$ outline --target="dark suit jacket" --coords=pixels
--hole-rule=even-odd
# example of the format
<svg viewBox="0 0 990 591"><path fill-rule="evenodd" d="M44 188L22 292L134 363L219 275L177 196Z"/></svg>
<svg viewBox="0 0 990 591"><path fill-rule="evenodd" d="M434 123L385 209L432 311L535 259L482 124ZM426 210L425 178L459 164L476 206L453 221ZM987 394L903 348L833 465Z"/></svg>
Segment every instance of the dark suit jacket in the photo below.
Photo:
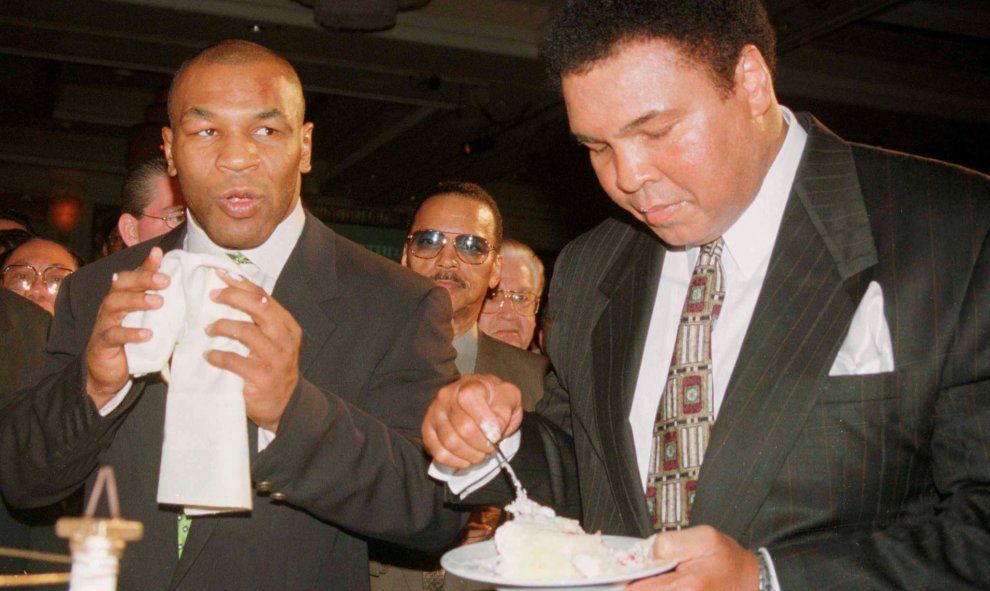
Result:
<svg viewBox="0 0 990 591"><path fill-rule="evenodd" d="M478 351L474 372L492 374L519 387L522 394L523 409L534 410L536 403L543 397L544 379L548 370L549 361L544 356L520 349L478 331Z"/></svg>
<svg viewBox="0 0 990 591"><path fill-rule="evenodd" d="M4 396L33 383L41 376L42 354L51 321L51 317L44 309L25 298L9 290L0 289L0 349L2 353L0 364L0 396Z"/></svg>
<svg viewBox="0 0 990 591"><path fill-rule="evenodd" d="M98 308L115 271L137 267L153 244L145 243L88 266L69 278L58 298L56 319L48 346L51 375L13 408L0 427L0 484L12 502L27 505L51 503L91 476L98 464L110 464L116 469L123 517L143 521L145 538L126 547L119 586L121 590L323 589L367 589L368 583L366 536L430 549L448 544L461 527L462 515L442 508L442 491L426 476L427 461L417 439L424 411L437 389L456 377L450 330L449 297L429 281L338 236L311 216L272 293L295 317L304 330L300 359L300 381L282 418L277 438L262 452L256 453L256 427L250 424L252 479L257 489L252 513L194 519L181 561L176 558L176 509L155 504L166 390L158 376L138 379L120 407L103 418L84 394L81 358ZM160 239L165 250L180 247L185 229L181 227Z"/></svg>
<svg viewBox="0 0 990 591"><path fill-rule="evenodd" d="M0 289L0 359L0 417L4 414L3 408L10 394L35 382L40 376L42 364L42 353L52 318L46 311L29 300L9 290ZM28 517L13 511L17 518L11 515L6 504L0 500L0 547L28 549L30 533L29 525L23 521ZM4 557L0 557L0 574L13 574L21 571L25 566L23 560Z"/></svg>
<svg viewBox="0 0 990 591"><path fill-rule="evenodd" d="M767 546L784 589L990 589L990 319L990 182L982 175L936 162L845 143L807 115L800 116L809 136L758 302L711 436L693 508L692 524L710 524L752 549ZM540 446L567 440L540 436L549 421L573 437L583 523L590 530L645 537L651 532L628 419L640 363L669 363L641 358L665 251L663 244L637 222L610 220L568 245L557 260L549 301L553 324L547 349L553 367L539 412L524 419L522 450L513 463L534 488L552 471ZM879 282L894 348L895 372L834 378L827 376L869 281ZM574 491L555 483L559 502L572 501Z"/></svg>

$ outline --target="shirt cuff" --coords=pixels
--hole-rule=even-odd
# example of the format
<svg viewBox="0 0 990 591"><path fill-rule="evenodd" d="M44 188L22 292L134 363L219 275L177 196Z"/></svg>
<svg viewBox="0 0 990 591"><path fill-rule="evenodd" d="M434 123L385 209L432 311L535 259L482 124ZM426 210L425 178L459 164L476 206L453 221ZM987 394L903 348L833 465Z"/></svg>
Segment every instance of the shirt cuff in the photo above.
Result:
<svg viewBox="0 0 990 591"><path fill-rule="evenodd" d="M781 591L780 585L772 558L765 547L760 547L758 550L759 557L760 559L766 567L767 571L769 586L769 591Z"/></svg>
<svg viewBox="0 0 990 591"><path fill-rule="evenodd" d="M452 493L462 499L490 482L500 472L500 465L498 459L491 453L486 460L462 469L454 469L431 462L429 469L429 474L432 478L446 483ZM500 442L498 446L507 459L511 459L518 451L521 440L521 433L518 431Z"/></svg>
<svg viewBox="0 0 990 591"><path fill-rule="evenodd" d="M102 417L106 417L116 409L123 401L133 384L133 380L129 379L121 389L104 405L97 411Z"/></svg>

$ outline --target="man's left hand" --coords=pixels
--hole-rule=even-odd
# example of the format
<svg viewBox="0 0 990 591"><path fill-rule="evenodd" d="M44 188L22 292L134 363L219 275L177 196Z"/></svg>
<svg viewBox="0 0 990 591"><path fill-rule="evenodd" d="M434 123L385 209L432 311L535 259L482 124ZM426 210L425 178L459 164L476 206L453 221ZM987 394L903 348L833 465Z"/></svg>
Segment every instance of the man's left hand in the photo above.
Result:
<svg viewBox="0 0 990 591"><path fill-rule="evenodd" d="M250 350L247 358L235 353L217 350L209 350L204 358L213 365L243 377L247 416L260 427L276 433L282 415L298 382L298 361L302 331L293 316L260 287L244 278L219 271L219 275L228 287L213 292L209 295L214 301L231 306L248 314L253 321L219 320L206 328L209 336L224 336L240 341Z"/></svg>
<svg viewBox="0 0 990 591"><path fill-rule="evenodd" d="M639 581L626 588L630 591L664 590L757 591L759 584L759 565L757 556L741 546L733 539L709 526L696 526L679 531L658 533L655 539L653 551L656 558L662 561L675 560L679 563L674 570L655 577Z"/></svg>

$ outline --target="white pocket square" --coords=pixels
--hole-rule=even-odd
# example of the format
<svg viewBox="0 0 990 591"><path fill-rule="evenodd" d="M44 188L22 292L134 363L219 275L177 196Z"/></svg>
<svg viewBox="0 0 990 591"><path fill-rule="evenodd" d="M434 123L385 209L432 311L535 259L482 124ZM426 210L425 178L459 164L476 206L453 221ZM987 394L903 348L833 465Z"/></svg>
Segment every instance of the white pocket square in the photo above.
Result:
<svg viewBox="0 0 990 591"><path fill-rule="evenodd" d="M845 339L829 372L829 376L866 375L894 371L894 359L892 341L884 313L883 293L879 284L873 280L868 287L854 315Z"/></svg>

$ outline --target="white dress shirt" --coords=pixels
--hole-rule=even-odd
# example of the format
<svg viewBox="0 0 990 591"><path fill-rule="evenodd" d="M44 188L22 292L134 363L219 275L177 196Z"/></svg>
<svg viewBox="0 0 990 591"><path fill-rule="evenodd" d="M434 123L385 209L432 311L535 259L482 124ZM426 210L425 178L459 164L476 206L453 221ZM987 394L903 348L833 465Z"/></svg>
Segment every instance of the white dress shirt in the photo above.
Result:
<svg viewBox="0 0 990 591"><path fill-rule="evenodd" d="M808 134L796 121L792 112L785 107L780 107L788 127L784 142L752 203L723 236L725 244L722 259L725 287L725 301L712 333L712 356L714 403L716 418L754 311L767 272L771 254ZM646 340L642 362L629 418L644 495L655 418L668 373L683 305L700 248L668 250L664 258L662 272Z"/></svg>
<svg viewBox="0 0 990 591"><path fill-rule="evenodd" d="M457 353L455 363L458 370L461 375L473 373L476 367L478 351L478 326L475 322L465 333L454 339L452 344Z"/></svg>
<svg viewBox="0 0 990 591"><path fill-rule="evenodd" d="M266 242L256 248L239 251L249 258L251 262L258 269L249 273L251 280L260 286L270 294L301 234L305 224L305 212L299 199L288 216L278 225ZM197 222L192 212L187 212L187 232L182 249L192 253L225 255L228 251L215 244ZM131 381L109 402L100 409L100 414L106 416L119 406L130 389ZM275 433L259 427L258 438L258 451L262 451L275 438Z"/></svg>

